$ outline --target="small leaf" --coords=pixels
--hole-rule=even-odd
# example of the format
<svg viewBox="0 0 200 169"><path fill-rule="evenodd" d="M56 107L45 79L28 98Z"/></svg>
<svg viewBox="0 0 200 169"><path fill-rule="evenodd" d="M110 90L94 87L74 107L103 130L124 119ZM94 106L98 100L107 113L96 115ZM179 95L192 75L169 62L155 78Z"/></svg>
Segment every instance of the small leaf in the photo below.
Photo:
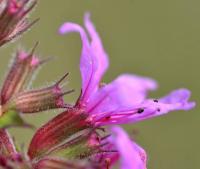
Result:
<svg viewBox="0 0 200 169"><path fill-rule="evenodd" d="M10 110L6 112L0 117L0 128L6 128L12 126L23 126L30 127L30 125L24 122L24 121L19 114L19 113L13 110Z"/></svg>

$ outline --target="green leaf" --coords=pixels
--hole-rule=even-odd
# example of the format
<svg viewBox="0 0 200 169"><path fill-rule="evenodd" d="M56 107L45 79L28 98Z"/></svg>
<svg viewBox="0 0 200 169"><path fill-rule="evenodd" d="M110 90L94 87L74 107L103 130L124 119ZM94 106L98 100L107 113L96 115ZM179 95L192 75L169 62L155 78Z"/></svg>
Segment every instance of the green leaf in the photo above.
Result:
<svg viewBox="0 0 200 169"><path fill-rule="evenodd" d="M29 126L28 124L24 122L24 121L19 114L19 113L13 110L10 110L6 112L0 117L0 128L6 128L12 126Z"/></svg>

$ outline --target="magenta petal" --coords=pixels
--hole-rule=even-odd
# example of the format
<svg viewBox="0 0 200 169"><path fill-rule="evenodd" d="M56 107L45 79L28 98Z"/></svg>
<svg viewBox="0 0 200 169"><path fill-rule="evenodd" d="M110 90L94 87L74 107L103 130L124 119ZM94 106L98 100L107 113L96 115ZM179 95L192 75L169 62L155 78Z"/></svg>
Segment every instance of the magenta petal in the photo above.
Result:
<svg viewBox="0 0 200 169"><path fill-rule="evenodd" d="M118 127L114 126L116 127L112 127L112 131L114 135L113 142L115 145L120 155L121 159L121 169L146 169L146 165L147 157L146 152L138 145L135 142L131 141L127 134L122 128Z"/></svg>
<svg viewBox="0 0 200 169"><path fill-rule="evenodd" d="M92 114L98 114L104 112L115 112L122 111L128 109L133 108L145 100L147 96L149 90L155 90L157 86L156 82L153 80L149 78L136 76L136 75L125 74L120 76L115 80L109 84L103 87L94 95L93 96L91 100L92 100L90 106L86 110Z"/></svg>
<svg viewBox="0 0 200 169"><path fill-rule="evenodd" d="M192 109L195 105L195 102L190 102L188 101L191 95L190 91L186 89L180 89L173 91L168 95L158 100L162 103L170 104L174 104L174 106L173 107L177 109L178 111L178 109L183 110L188 110Z"/></svg>
<svg viewBox="0 0 200 169"><path fill-rule="evenodd" d="M80 68L82 79L82 94L80 98L79 103L83 104L87 103L91 95L97 91L101 79L108 66L108 60L107 55L104 50L99 36L89 18L89 14L86 14L85 19L85 25L90 36L91 42L90 42L84 29L80 26L76 24L72 23L64 23L60 28L59 32L62 34L73 32L77 32L80 34L83 46L82 48L80 64Z"/></svg>
<svg viewBox="0 0 200 169"><path fill-rule="evenodd" d="M153 116L151 117L162 115L167 113L171 111L182 110L189 110L195 107L195 102L189 101L190 95L190 91L186 89L178 89L173 91L166 96L163 97L158 100L158 103L152 100L147 101L147 107L149 107L153 109L152 107L156 107L154 108L158 110L157 111L149 117Z"/></svg>
<svg viewBox="0 0 200 169"><path fill-rule="evenodd" d="M190 91L186 89L180 89L173 91L169 94L167 96L163 97L157 101L153 100L147 100L140 106L144 108L144 112L141 114L134 114L130 116L127 116L127 118L124 114L124 117L114 121L114 119L111 123L111 119L108 123L109 124L113 123L114 124L119 124L132 122L136 122L147 119L162 115L166 114L170 112L180 110L184 110L186 111L191 109L195 107L195 102L191 102L189 101L190 95Z"/></svg>
<svg viewBox="0 0 200 169"><path fill-rule="evenodd" d="M195 107L195 102L192 102L188 101L190 96L190 92L186 89L179 89L174 91L173 91L168 95L158 100L153 100L151 99L145 100L137 105L133 106L132 108L126 109L121 109L123 110L118 109L118 111L114 111L110 114L109 112L104 110L106 112L104 113L99 113L98 116L98 120L96 116L96 118L97 124L103 126L101 125L120 124L129 123L133 123L151 118L169 113L170 112L180 110L189 110ZM139 108L143 109L143 113L137 113L137 112L138 107ZM101 116L108 117L109 115L109 118L101 118Z"/></svg>
<svg viewBox="0 0 200 169"><path fill-rule="evenodd" d="M97 63L97 68L95 74L96 77L99 78L98 80L98 84L101 79L101 78L107 69L109 64L109 62L107 54L105 51L99 35L96 30L93 24L90 19L90 14L88 13L87 12L84 18L85 24L85 26L90 36L91 40L91 47L94 54L95 60Z"/></svg>

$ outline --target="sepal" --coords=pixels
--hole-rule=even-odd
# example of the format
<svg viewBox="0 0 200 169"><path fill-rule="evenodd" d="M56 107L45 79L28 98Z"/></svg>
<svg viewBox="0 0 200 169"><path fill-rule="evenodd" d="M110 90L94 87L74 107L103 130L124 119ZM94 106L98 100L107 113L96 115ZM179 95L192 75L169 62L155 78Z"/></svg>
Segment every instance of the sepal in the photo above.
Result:
<svg viewBox="0 0 200 169"><path fill-rule="evenodd" d="M90 123L89 125L86 119L87 119L88 115L80 110L79 110L72 108L60 114L38 129L33 137L29 146L28 154L31 159L38 158L39 158L45 154L48 154L49 150L54 148L61 144L65 141L71 138L75 134L86 129L90 128Z"/></svg>
<svg viewBox="0 0 200 169"><path fill-rule="evenodd" d="M14 109L19 112L26 113L33 113L47 110L57 108L65 108L66 106L66 104L64 102L63 96L70 93L74 91L75 90L69 90L65 92L61 91L63 90L61 86L60 85L61 81L63 81L68 74L67 74L64 76L57 82L53 85L45 88L21 92L12 98L10 100L7 105L7 107Z"/></svg>
<svg viewBox="0 0 200 169"><path fill-rule="evenodd" d="M28 86L27 82L32 76L37 67L42 63L34 54L35 47L38 45L36 44L32 51L29 53L27 53L23 51L18 51L16 54L14 61L11 66L10 70L7 75L3 84L3 86L1 90L1 103L2 105L6 103L12 96L20 92L25 88Z"/></svg>

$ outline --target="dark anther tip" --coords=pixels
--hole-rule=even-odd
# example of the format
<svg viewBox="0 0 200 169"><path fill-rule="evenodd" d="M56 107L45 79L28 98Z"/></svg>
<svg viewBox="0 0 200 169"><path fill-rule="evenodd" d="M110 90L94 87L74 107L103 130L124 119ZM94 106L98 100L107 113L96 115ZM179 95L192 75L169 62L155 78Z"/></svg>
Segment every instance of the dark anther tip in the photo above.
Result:
<svg viewBox="0 0 200 169"><path fill-rule="evenodd" d="M152 100L157 103L158 103L158 100L156 99Z"/></svg>
<svg viewBox="0 0 200 169"><path fill-rule="evenodd" d="M139 108L137 112L139 114L143 113L144 111L144 109L143 108Z"/></svg>

